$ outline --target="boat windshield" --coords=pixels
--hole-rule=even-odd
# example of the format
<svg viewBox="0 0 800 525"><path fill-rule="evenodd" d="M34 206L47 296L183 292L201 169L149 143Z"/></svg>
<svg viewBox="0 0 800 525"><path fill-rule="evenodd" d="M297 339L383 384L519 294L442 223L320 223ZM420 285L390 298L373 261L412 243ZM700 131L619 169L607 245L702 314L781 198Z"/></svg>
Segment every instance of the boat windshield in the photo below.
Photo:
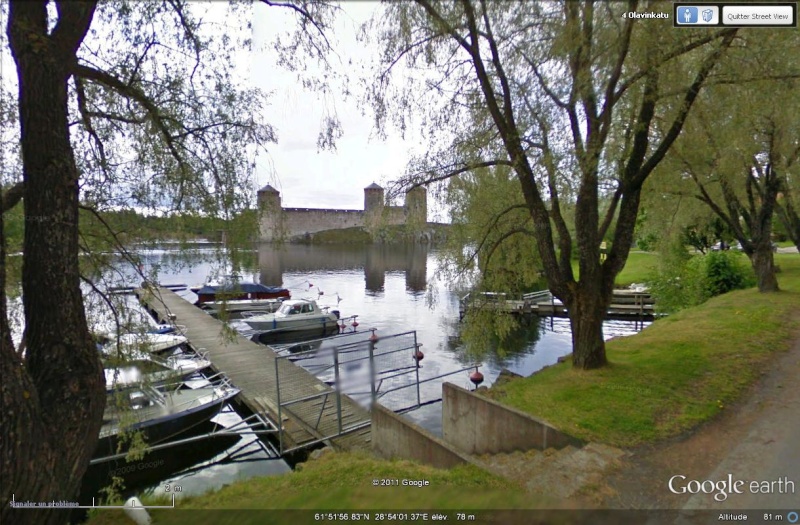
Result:
<svg viewBox="0 0 800 525"><path fill-rule="evenodd" d="M313 312L313 308L311 304L289 304L283 303L277 312L283 315L296 315L302 313L309 313Z"/></svg>

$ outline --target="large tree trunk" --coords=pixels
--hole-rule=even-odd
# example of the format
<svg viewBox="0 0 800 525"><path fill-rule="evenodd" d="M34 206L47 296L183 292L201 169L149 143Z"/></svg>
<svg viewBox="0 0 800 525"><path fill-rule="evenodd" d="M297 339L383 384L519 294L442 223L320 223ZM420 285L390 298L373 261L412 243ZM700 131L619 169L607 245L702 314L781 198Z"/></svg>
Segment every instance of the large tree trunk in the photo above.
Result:
<svg viewBox="0 0 800 525"><path fill-rule="evenodd" d="M572 334L573 356L573 367L583 369L592 369L601 367L607 364L603 331L603 325L609 301L604 295L599 283L588 282L581 278L577 291L571 301L567 305Z"/></svg>
<svg viewBox="0 0 800 525"><path fill-rule="evenodd" d="M67 86L76 51L90 24L95 5L91 2L59 4L59 24L48 35L46 2L13 2L9 9L8 36L18 75L26 227L23 248L23 296L25 319L26 357L19 358L3 336L0 366L2 385L0 392L0 458L3 479L0 506L0 523L46 524L67 522L68 509L14 510L7 505L12 493L17 501L45 502L74 500L96 444L105 403L105 384L100 357L89 336L80 286L78 259L78 173L69 138Z"/></svg>
<svg viewBox="0 0 800 525"><path fill-rule="evenodd" d="M755 250L749 256L750 260L757 279L757 285L760 292L774 292L779 290L775 269L774 260L771 244L769 240L763 240L755 246Z"/></svg>
<svg viewBox="0 0 800 525"><path fill-rule="evenodd" d="M790 239L798 250L800 253L800 218L793 205L790 194L787 190L784 195L785 203L776 205L776 212L780 221L782 222L790 238Z"/></svg>

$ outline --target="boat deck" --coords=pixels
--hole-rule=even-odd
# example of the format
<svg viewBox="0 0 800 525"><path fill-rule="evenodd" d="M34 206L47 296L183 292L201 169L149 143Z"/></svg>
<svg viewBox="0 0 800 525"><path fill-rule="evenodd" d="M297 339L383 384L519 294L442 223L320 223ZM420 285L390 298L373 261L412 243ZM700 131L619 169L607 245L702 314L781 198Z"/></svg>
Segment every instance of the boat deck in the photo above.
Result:
<svg viewBox="0 0 800 525"><path fill-rule="evenodd" d="M271 348L252 342L167 288L136 289L135 294L143 304L159 321L183 325L190 345L197 350L206 353L214 369L228 377L240 391L239 398L252 412L260 414L275 423L278 419L278 395L283 399L299 399L334 390L306 370L286 359L277 359ZM294 405L291 410L285 407L281 410L283 449L288 450L304 446L314 442L325 441L337 448L345 450L364 449L371 447L371 432L368 424L347 434L337 436L340 423L335 402L324 404L320 397L307 400L305 407ZM341 395L341 425L346 428L360 422L369 422L371 418L369 411L345 395ZM281 383L279 394L276 382L276 360Z"/></svg>

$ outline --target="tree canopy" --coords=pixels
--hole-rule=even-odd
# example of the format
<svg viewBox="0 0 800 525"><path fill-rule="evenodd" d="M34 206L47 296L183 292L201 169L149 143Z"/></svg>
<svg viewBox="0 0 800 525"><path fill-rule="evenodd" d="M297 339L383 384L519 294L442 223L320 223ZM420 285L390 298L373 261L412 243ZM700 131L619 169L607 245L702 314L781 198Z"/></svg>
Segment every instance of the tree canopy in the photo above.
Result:
<svg viewBox="0 0 800 525"><path fill-rule="evenodd" d="M11 339L5 294L0 303L0 466L4 477L0 501L0 520L4 523L59 523L70 517L54 508L16 513L8 503L13 492L32 501L72 500L94 450L105 404L105 385L100 358L88 330L81 283L80 253L95 253L98 245L91 237L103 234L114 248L125 250L103 215L103 210L174 211L230 219L250 205L255 151L275 141L275 132L260 116L265 94L246 85L242 50L247 49L250 3L222 4L166 0L159 2L116 1L54 2L45 0L4 2L0 7L5 23L4 51L8 46L16 68L15 94L2 88L3 144L13 148L4 151L0 184L0 288L7 288L6 219L23 206L22 279L25 332L19 347ZM292 9L298 16L298 35L280 47L321 57L327 48L324 32L332 8L325 2L262 2Z"/></svg>
<svg viewBox="0 0 800 525"><path fill-rule="evenodd" d="M734 40L737 29L677 31L669 24L622 15L640 10L669 10L672 5L655 3L538 2L422 1L390 4L387 14L368 28L383 45L379 77L368 97L380 129L391 122L404 129L417 118L431 148L413 162L398 186L406 187L441 182L481 168L505 166L515 173L521 195L533 223L534 238L549 289L568 306L573 334L573 365L586 369L606 364L601 322L611 298L615 276L622 270L631 247L642 186L672 146L705 83ZM601 262L600 243L609 236L612 240L608 256ZM411 72L403 79L392 76L398 62ZM571 267L573 244L577 250L579 279ZM572 224L567 223L565 208L575 206Z"/></svg>

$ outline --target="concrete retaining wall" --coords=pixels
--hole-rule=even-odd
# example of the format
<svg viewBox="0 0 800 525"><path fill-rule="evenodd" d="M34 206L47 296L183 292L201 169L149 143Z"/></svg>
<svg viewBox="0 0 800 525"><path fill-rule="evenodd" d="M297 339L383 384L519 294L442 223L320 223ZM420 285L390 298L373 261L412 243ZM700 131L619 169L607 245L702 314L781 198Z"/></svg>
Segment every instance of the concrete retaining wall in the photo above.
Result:
<svg viewBox="0 0 800 525"><path fill-rule="evenodd" d="M448 444L388 409L376 404L372 410L372 420L371 435L373 451L380 456L387 459L399 458L413 460L439 468L451 468L460 464L471 463L471 460Z"/></svg>
<svg viewBox="0 0 800 525"><path fill-rule="evenodd" d="M562 448L568 445L580 447L584 444L581 440L563 433L544 422L516 409L510 408L449 383L444 383L442 409L444 441L466 454L491 454L535 449Z"/></svg>

